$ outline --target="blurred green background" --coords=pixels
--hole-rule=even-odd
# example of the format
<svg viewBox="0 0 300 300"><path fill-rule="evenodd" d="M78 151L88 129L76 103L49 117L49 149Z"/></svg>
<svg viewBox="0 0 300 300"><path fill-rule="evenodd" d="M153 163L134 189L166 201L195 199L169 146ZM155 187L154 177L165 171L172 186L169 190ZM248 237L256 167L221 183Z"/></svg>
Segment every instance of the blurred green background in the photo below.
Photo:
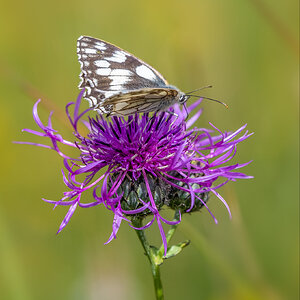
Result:
<svg viewBox="0 0 300 300"><path fill-rule="evenodd" d="M209 1L184 0L150 1L44 1L31 0L27 1L2 1L0 15L0 85L1 89L0 130L1 134L0 245L0 299L131 299L154 299L150 268L134 231L123 223L116 239L108 245L102 245L111 233L112 215L103 207L77 210L69 224L59 236L54 235L68 208L58 208L52 212L52 206L43 202L40 198L59 199L65 189L61 174L62 160L52 151L31 146L11 144L13 140L43 141L25 133L21 133L22 128L36 129L31 112L34 101L41 97L48 107L40 107L40 116L45 119L51 107L59 117L66 103L76 98L79 70L76 53L76 39L83 34L107 40L133 53L155 67L173 84L185 92L211 83L215 87L201 94L226 101L231 109L209 102L203 103L204 112L196 125L207 128L209 120L223 130L235 130L245 123L256 134L240 145L236 161L243 162L255 160L242 171L256 178L229 184L220 191L232 209L233 219L229 220L226 210L215 197L210 197L209 206L220 221L216 226L206 211L185 216L173 242L191 239L192 243L178 256L165 262L161 269L166 299L298 299L299 260L298 163L298 86L299 82L298 57L298 1L245 0ZM60 129L68 139L72 137L70 129L56 119L53 127ZM154 225L152 239L159 241L157 229Z"/></svg>

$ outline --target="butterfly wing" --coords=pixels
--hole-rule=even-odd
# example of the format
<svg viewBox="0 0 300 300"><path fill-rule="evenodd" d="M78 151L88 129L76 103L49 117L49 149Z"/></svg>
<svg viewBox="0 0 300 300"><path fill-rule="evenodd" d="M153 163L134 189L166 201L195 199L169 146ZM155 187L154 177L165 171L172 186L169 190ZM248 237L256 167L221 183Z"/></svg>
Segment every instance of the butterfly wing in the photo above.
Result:
<svg viewBox="0 0 300 300"><path fill-rule="evenodd" d="M123 94L134 90L138 90L146 88L150 88L167 87L168 83L159 72L141 60L129 53L107 42L90 37L82 36L78 39L77 46L77 52L79 61L81 65L81 73L80 75L81 81L78 88L85 88L84 98L90 101L91 106L99 108L106 103L106 100L114 95Z"/></svg>
<svg viewBox="0 0 300 300"><path fill-rule="evenodd" d="M122 93L114 95L106 99L102 106L98 108L102 113L108 113L111 115L120 115L125 116L133 114L137 112L144 112L160 111L164 110L178 100L180 93L177 89L169 88L143 88L143 89L131 91L126 93Z"/></svg>

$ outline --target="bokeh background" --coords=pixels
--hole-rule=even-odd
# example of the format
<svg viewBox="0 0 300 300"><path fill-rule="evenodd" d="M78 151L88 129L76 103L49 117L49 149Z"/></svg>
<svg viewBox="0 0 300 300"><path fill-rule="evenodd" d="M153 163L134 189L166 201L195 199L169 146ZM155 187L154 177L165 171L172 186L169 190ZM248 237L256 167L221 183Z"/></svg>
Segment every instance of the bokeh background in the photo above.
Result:
<svg viewBox="0 0 300 300"><path fill-rule="evenodd" d="M256 134L240 145L236 162L254 161L243 170L256 178L229 184L220 191L232 209L233 219L229 220L226 210L214 196L208 203L220 222L216 226L206 211L185 216L173 242L191 239L191 244L178 256L165 262L161 269L166 299L298 299L299 260L298 161L298 93L299 75L298 41L299 1L244 0L238 1L179 0L125 1L43 1L31 0L26 1L1 1L0 20L0 86L1 90L0 129L1 134L0 245L0 298L17 300L54 299L114 299L149 300L154 298L150 268L134 231L124 223L115 241L103 246L111 231L112 215L102 207L77 210L70 223L59 236L54 235L68 208L52 210L52 206L43 202L40 198L59 199L65 189L61 174L62 161L56 153L32 146L12 144L13 140L42 141L22 132L22 128L36 128L32 118L32 105L39 97L44 100L39 113L44 119L52 108L55 112L55 125L67 138L72 136L69 128L65 125L63 113L65 104L77 96L78 75L80 71L76 53L76 40L82 34L97 37L111 42L133 53L155 67L173 84L187 91L209 84L215 87L201 94L226 101L230 105L230 110L211 102L203 102L204 112L196 125L207 128L209 120L223 130L235 130L245 123ZM157 227L149 233L154 242L159 242Z"/></svg>

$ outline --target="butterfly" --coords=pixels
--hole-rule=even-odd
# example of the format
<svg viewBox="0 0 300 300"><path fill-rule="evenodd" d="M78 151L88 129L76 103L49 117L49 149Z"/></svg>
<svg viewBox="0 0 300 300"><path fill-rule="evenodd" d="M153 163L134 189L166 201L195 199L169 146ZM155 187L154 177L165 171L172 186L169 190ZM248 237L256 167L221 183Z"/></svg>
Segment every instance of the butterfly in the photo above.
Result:
<svg viewBox="0 0 300 300"><path fill-rule="evenodd" d="M80 36L77 42L77 53L79 62L81 66L80 82L79 89L85 89L83 97L88 100L91 106L101 114L126 116L130 114L160 111L165 111L171 106L176 103L185 103L191 95L187 95L174 86L168 84L162 75L152 67L140 59L116 46L102 40L86 36Z"/></svg>
<svg viewBox="0 0 300 300"><path fill-rule="evenodd" d="M167 110L171 106L176 103L184 104L190 97L200 97L192 94L196 91L213 86L206 86L187 93L181 92L177 87L170 85L162 75L152 67L140 59L116 46L105 41L86 36L79 36L77 43L77 52L78 58L81 68L79 89L84 89L83 97L88 100L92 108L102 114L127 116L132 114L161 111L167 111L172 114L172 112ZM201 98L218 102L229 108L226 104L218 100L202 96Z"/></svg>

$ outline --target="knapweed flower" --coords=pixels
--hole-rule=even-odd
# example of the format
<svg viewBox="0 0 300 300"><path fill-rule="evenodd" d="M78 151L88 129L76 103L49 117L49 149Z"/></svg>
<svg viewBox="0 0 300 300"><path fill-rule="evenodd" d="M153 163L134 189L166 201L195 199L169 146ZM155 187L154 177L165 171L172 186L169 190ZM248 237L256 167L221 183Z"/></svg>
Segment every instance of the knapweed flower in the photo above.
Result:
<svg viewBox="0 0 300 300"><path fill-rule="evenodd" d="M37 108L39 101L34 105L33 112L34 120L41 130L40 132L28 129L23 130L33 134L50 139L52 145L26 143L53 149L64 159L63 181L69 189L59 201L44 200L57 206L69 206L69 209L59 228L58 233L66 226L77 207L90 207L102 204L113 213L114 217L112 231L107 243L115 238L122 220L128 222L130 226L136 229L144 229L156 222L166 251L167 245L162 223L173 225L181 221L168 221L160 215L161 208L165 206L183 213L197 210L204 206L209 211L216 223L217 221L206 205L209 194L214 194L224 203L230 215L229 206L216 190L229 181L234 181L239 178L252 178L236 171L249 163L227 165L237 152L237 144L250 136L247 131L242 134L246 125L232 133L223 133L210 123L212 129L191 128L201 114L201 110L196 111L189 120L185 121L186 113L191 113L200 104L201 99L188 107L186 112L175 106L172 113L164 112L129 116L127 120L122 117L114 117L107 119L100 115L94 117L88 116L89 109L79 112L83 92L81 92L76 102L67 103L66 112L69 120L74 130L74 141L67 141L53 129L50 114L48 124L44 125L38 115ZM150 216L153 218L143 227L135 228L131 222L131 218ZM78 149L78 155L74 158L68 156L61 151L60 143ZM93 201L89 203L83 202L88 190L92 190ZM79 131L78 127L79 121L85 126L88 132L84 137ZM69 109L74 105L73 114ZM218 135L211 135L215 130Z"/></svg>

